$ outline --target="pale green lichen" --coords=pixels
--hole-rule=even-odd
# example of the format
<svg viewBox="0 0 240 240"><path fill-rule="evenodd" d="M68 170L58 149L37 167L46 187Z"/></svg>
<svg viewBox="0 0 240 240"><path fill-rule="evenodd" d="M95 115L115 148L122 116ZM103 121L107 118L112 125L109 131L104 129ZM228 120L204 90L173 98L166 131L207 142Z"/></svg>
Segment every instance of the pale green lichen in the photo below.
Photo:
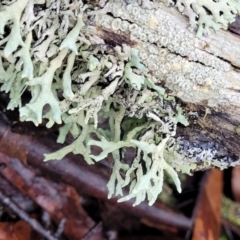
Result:
<svg viewBox="0 0 240 240"><path fill-rule="evenodd" d="M175 105L174 101L170 102L164 99L164 92L162 88L154 84L149 77L144 75L148 73L145 68L139 61L136 50L132 49L129 53L127 67L129 71L125 71L125 67L121 78L117 77L109 83L108 87L104 87L111 75L106 74L107 70L106 65L107 57L101 54L99 62L105 64L99 65L94 77L88 74L93 80L86 81L86 78L82 78L84 82L82 84L72 100L65 100L61 103L62 111L67 113L64 118L65 126L60 129L59 141L63 142L68 132L71 132L74 126L80 134L75 136L75 140L68 146L54 153L46 155L45 160L56 159L62 159L68 152L81 153L89 164L93 163L92 160L96 161L100 161L104 159L110 154L112 154L114 161L113 171L108 186L110 198L113 194L122 195L122 188L127 185L131 186L129 195L119 200L122 201L136 197L136 201L135 205L140 203L147 196L149 204L153 204L162 188L163 180L163 170L166 170L173 178L178 190L181 190L180 183L178 179L177 174L164 158L163 153L169 138L175 135L177 122L181 122L187 125L187 121L183 116L179 106ZM124 163L124 156L120 153L120 149L129 147L135 148L139 155L143 151L143 159L139 158L137 163L130 164ZM142 75L134 74L144 79L137 88L135 82L137 78L132 78L132 81L124 81L131 78L134 69L143 70ZM142 121L140 125L129 128L129 125L124 123L128 120L127 116L133 117ZM103 151L98 155L91 155L90 146L99 146ZM147 149L143 147L145 143L148 139L144 139L146 132L152 131L151 145L146 142ZM105 129L98 124L99 117L108 122L109 128ZM133 168L138 163L138 174L135 176ZM121 60L112 56L116 65L120 64ZM121 128L125 125L125 134L121 137ZM96 57L92 58L88 57L87 60L96 62ZM95 133L98 139L92 139L92 133ZM145 165L149 167L146 173L143 171ZM86 68L87 70L90 62L86 62ZM127 101L126 97L130 97L131 101ZM157 133L153 133L154 128ZM148 154L153 154L151 158ZM92 117L94 121L90 121ZM162 136L166 133L166 137Z"/></svg>
<svg viewBox="0 0 240 240"><path fill-rule="evenodd" d="M197 36L201 37L204 34L210 34L212 30L216 31L220 29L227 29L229 24L235 21L236 15L240 14L240 0L216 0L218 1L212 0L179 0L175 1L169 0L162 0L168 5L174 6L175 5L182 14L188 16L190 25L193 29L197 28Z"/></svg>
<svg viewBox="0 0 240 240"><path fill-rule="evenodd" d="M74 52L77 56L78 52L78 51L76 46L76 42L80 31L83 27L84 25L82 18L82 14L81 12L78 16L77 24L75 26L68 34L67 36L62 42L59 48L61 50L65 48L67 48Z"/></svg>
<svg viewBox="0 0 240 240"><path fill-rule="evenodd" d="M56 123L61 124L61 112L59 104L59 102L54 96L52 92L52 83L55 71L62 65L63 60L67 54L67 50L65 49L60 51L56 58L55 58L50 62L49 67L45 73L40 77L37 77L27 82L27 85L32 86L36 86L36 85L40 86L40 87L37 98L32 100L30 103L20 109L20 118L25 121L32 121L34 122L36 126L42 122L42 110L45 105L49 103L52 112L53 118L53 119Z"/></svg>
<svg viewBox="0 0 240 240"><path fill-rule="evenodd" d="M129 185L129 194L118 201L125 201L136 197L135 206L147 198L150 205L154 203L158 195L162 191L164 170L171 176L179 192L181 192L180 182L178 178L177 171L189 173L196 168L196 161L186 161L179 151L175 136L178 122L186 126L188 122L182 110L173 97L165 94L165 89L157 84L145 65L141 62L137 49L124 45L109 48L107 44L97 36L97 28L90 25L94 18L105 21L99 17L111 5L107 5L101 10L94 9L89 5L84 5L82 1L44 0L17 0L13 3L0 5L0 36L4 39L0 40L0 74L1 90L10 93L10 100L7 109L19 108L21 121L31 121L36 125L41 124L44 118L48 120L47 127L52 127L54 123L63 124L59 129L58 143L63 143L70 134L72 142L56 152L45 155L45 162L52 159L59 160L71 152L82 155L88 164L103 160L111 154L113 161L112 174L108 183L109 197L116 195L123 195L123 188ZM31 91L31 100L22 107L21 96L24 91ZM102 152L97 155L92 154L91 149L93 145L101 148ZM121 18L113 23L115 31L121 28ZM136 156L129 160L127 154L130 148ZM232 16L224 15L228 22L232 20ZM145 33L141 33L141 39L145 39ZM166 50L161 52L162 56L166 56ZM150 26L154 25L153 19ZM162 43L166 43L163 38Z"/></svg>
<svg viewBox="0 0 240 240"><path fill-rule="evenodd" d="M1 18L0 25L0 36L4 34L4 27L8 24L9 20L13 22L11 29L11 34L10 32L9 38L3 52L3 57L7 58L16 50L19 45L24 47L24 43L21 36L20 29L21 28L20 23L21 15L28 2L28 0L18 0L11 5L9 6L2 6L0 10L0 20Z"/></svg>

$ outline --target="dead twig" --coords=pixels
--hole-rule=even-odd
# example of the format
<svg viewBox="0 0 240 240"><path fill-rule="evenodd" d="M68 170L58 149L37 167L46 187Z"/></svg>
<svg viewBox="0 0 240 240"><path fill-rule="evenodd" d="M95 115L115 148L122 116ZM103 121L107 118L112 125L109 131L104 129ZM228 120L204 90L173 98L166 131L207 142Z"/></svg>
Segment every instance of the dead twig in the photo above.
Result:
<svg viewBox="0 0 240 240"><path fill-rule="evenodd" d="M63 218L60 222L58 226L57 230L54 235L55 238L56 236L57 240L61 235L63 233L65 224L66 222L66 218Z"/></svg>
<svg viewBox="0 0 240 240"><path fill-rule="evenodd" d="M41 224L34 219L32 218L26 213L15 203L8 197L2 192L0 190L0 201L9 208L17 215L31 226L34 230L40 234L48 240L59 240L53 236L41 226Z"/></svg>

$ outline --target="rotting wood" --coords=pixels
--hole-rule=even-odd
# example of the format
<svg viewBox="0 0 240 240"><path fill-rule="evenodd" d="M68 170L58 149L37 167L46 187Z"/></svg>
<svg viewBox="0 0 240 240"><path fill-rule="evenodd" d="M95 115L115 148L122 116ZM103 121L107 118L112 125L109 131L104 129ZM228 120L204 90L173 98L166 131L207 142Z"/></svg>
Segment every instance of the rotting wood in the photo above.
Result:
<svg viewBox="0 0 240 240"><path fill-rule="evenodd" d="M109 30L102 28L98 28L97 33L101 38L102 39L103 39L106 44L112 47L118 46L124 44L128 45L132 47L134 47L137 43L133 41L130 40L129 36L128 36L121 34L115 33Z"/></svg>
<svg viewBox="0 0 240 240"><path fill-rule="evenodd" d="M224 111L228 112L228 107L232 105L236 107L240 107L238 100L240 96L238 92L240 88L240 84L238 80L240 76L238 69L240 66L240 38L236 35L226 31L221 30L208 36L203 36L200 40L196 37L194 39L194 32L190 32L188 29L188 21L186 17L180 15L178 11L174 8L170 9L164 6L164 4L160 4L158 10L158 14L161 14L171 22L176 25L177 30L173 30L173 34L177 34L183 32L185 37L190 39L191 38L197 41L199 40L204 44L199 44L189 43L189 47L193 48L193 52L196 51L200 54L197 61L189 59L188 52L185 56L181 57L187 64L192 65L196 64L196 62L200 62L204 67L211 66L214 68L214 63L204 63L204 60L209 57L218 61L224 65L229 63L230 68L226 70L222 69L218 71L223 71L222 91L216 90L216 92L210 88L206 91L199 91L199 89L191 89L192 95L190 96L180 96L175 93L173 89L170 88L171 94L180 97L185 102L189 103L194 102L206 106L210 103L206 103L218 94L220 99L216 99L216 105L224 108ZM117 13L112 10L107 8L103 13L110 23L116 18L128 21L129 23L140 24L132 18L130 14L126 13L127 7L117 5L117 1L110 0L111 4L119 7L114 10L118 10ZM119 33L123 36L125 35L124 39L129 39L130 32L126 31L124 32L119 29L118 30L114 30L104 22L103 24L96 22L98 26L103 28L110 36L115 45L119 45ZM136 37L134 47L138 48L140 54L144 51L148 52L147 48L154 46L160 51L160 47L156 47L156 42L152 43L146 41L144 42ZM153 10L147 9L143 10L151 14L151 18L156 18L155 7ZM156 27L146 26L144 25L140 26L144 30L148 30L150 29L157 32ZM97 32L98 36L104 39L102 31ZM180 56L180 54L173 49L170 53ZM222 102L221 102L223 94L226 99ZM161 80L156 74L156 78L159 79L159 83L161 84ZM161 63L159 60L159 69L161 69ZM127 44L124 40L121 44ZM146 19L146 22L151 20ZM172 39L169 40L171 44ZM167 27L166 30L170 31ZM147 56L150 57L151 53ZM156 73L154 70L153 75Z"/></svg>
<svg viewBox="0 0 240 240"><path fill-rule="evenodd" d="M199 117L195 119L190 119L190 126L187 128L178 128L177 136L182 137L186 140L190 142L194 142L201 146L202 146L208 142L214 142L218 144L218 150L217 157L230 156L236 160L239 158L240 150L240 135L237 130L239 125L237 117L237 112L232 114L231 117L228 113L214 111L212 108L211 113L206 114L207 109L201 106L194 104L188 104L186 107L186 111L194 112L198 113Z"/></svg>
<svg viewBox="0 0 240 240"><path fill-rule="evenodd" d="M191 67L197 66L203 67L203 71L209 67L211 67L221 74L221 81L215 82L211 79L202 85L196 82L194 86L187 90L176 85L171 85L168 81L169 74L164 74L160 77L156 71L150 71L156 78L160 85L165 87L170 95L174 95L183 101L186 112L192 111L199 115L195 124L191 123L189 127L178 132L179 137L184 136L193 140L193 135L201 132L200 136L206 136L207 141L217 143L218 147L217 157L229 156L234 161L240 158L240 137L238 129L240 125L240 63L240 37L230 32L221 30L217 32L201 38L194 37L195 33L188 30L188 19L173 8L167 8L163 3L159 3L159 8L147 9L142 8L143 11L147 11L154 21L157 13L164 16L172 23L171 27L176 26L173 33L174 37L182 33L185 37L197 42L199 40L202 44L189 43L189 47L193 50L183 56L173 49L170 52L177 58L176 63L171 69L170 73L177 72L177 62L183 61L186 66ZM153 33L156 28L147 25L147 19L141 26L136 19L136 22L131 14L127 14L127 8L113 0L103 1L104 3L110 2L119 6L114 11L105 7L105 10L101 10L105 18L103 23L96 22L97 28L96 34L102 39L107 40L107 36L111 38L111 46L119 45L120 36L125 40L121 43L133 46L128 42L133 41L130 31L114 30L111 28L111 24L106 24L107 20L111 23L114 19L126 20L129 24L136 24L144 31L150 29ZM149 62L152 54L147 50L152 47L159 51L161 48L157 46L156 42L143 41L137 37L134 40L134 47L139 50L139 55L147 53L148 58L142 62L149 68ZM206 142L205 137L198 137L197 143L201 148ZM191 59L190 55L193 51L199 54L198 59ZM165 61L154 62L158 65L159 70L164 67ZM227 65L226 69L215 66L217 61L224 66ZM96 1L88 1L95 5L102 2ZM201 116L208 108L209 110L208 114L204 117L205 113ZM204 62L208 58L213 59L208 63ZM238 28L237 21L234 26ZM106 32L109 34L102 34ZM169 39L170 42L174 40Z"/></svg>

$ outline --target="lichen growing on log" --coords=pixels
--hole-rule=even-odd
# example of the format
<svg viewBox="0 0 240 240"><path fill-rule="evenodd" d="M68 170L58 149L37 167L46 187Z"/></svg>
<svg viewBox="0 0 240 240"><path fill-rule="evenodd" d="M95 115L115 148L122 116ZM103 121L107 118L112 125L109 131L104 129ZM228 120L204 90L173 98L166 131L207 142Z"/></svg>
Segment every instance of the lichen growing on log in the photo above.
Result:
<svg viewBox="0 0 240 240"><path fill-rule="evenodd" d="M179 22L178 18L166 11L160 2L139 3L135 1L122 1L116 0L100 1L98 5L85 4L81 1L47 0L15 0L0 3L0 71L1 91L9 92L10 100L8 109L19 108L21 121L31 121L37 126L47 119L46 127L51 128L55 123L60 124L58 142L63 143L70 134L73 139L72 143L56 152L45 155L45 161L53 159L61 159L70 152L83 155L88 164L105 159L108 154L112 154L114 161L113 171L108 185L109 197L122 194L122 187L129 186L129 194L118 201L125 201L136 197L135 206L147 198L151 206L162 189L164 170L171 176L179 192L181 188L177 172L191 173L196 170L216 166L221 169L239 164L237 160L227 156L218 159L218 150L215 143L210 141L205 147L187 144L183 138L176 137L178 125L187 126L189 123L175 96L186 102L197 103L207 100L207 106L217 109L230 105L239 105L239 96L234 89L239 88L239 83L231 89L234 81L239 76L233 69L232 64L214 55L214 44L209 44L207 37L198 38L204 33L208 33L209 28L217 29L212 24L220 19L213 13L213 21L204 31L202 19L202 6L195 4L193 9L195 13L199 13L199 21L193 24L192 12L190 16L190 24L194 27L198 26L197 35L189 30L186 22ZM220 25L224 27L231 22L239 10L234 4L238 1L233 1L226 11L230 12L222 15ZM31 92L31 100L23 106L21 96L26 91ZM101 147L102 151L98 156L90 154L93 146ZM184 5L185 1L177 1L176 7L182 12L181 2L187 10L190 4ZM127 159L129 148L133 149L134 155L132 159ZM236 46L232 44L224 50ZM231 76L232 82L227 81ZM195 113L188 113L189 117Z"/></svg>

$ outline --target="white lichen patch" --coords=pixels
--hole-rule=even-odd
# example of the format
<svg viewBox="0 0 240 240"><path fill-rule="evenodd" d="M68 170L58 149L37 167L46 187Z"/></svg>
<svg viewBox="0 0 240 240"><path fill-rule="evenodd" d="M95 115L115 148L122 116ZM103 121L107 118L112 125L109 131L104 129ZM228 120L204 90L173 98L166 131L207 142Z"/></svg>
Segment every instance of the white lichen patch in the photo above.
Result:
<svg viewBox="0 0 240 240"><path fill-rule="evenodd" d="M218 1L212 0L157 0L153 1L147 0L142 0L138 2L140 2L142 7L146 9L157 9L160 7L164 7L160 4L163 3L168 7L174 7L183 15L188 17L189 25L191 30L196 30L197 37L201 37L204 34L208 35L217 30L222 29L227 29L229 24L235 21L236 15L240 14L240 0L216 0ZM133 2L132 0L128 3Z"/></svg>
<svg viewBox="0 0 240 240"><path fill-rule="evenodd" d="M166 87L171 90L171 94L179 97L185 101L198 103L204 100L208 101L209 106L214 107L226 107L231 101L231 104L238 105L234 99L235 94L232 90L231 95L233 98L228 99L223 88L228 88L227 84L228 80L232 75L232 67L228 62L221 59L215 54L205 51L209 43L205 38L198 38L194 33L187 29L187 24L184 28L177 18L159 8L154 7L144 8L137 1L132 1L128 4L114 0L110 0L110 3L107 9L115 18L108 15L100 22L96 22L96 24L119 33L129 34L131 39L138 42L139 55L142 61L156 78L159 83L164 82ZM111 23L115 21L116 17L120 26L117 30L112 27Z"/></svg>

